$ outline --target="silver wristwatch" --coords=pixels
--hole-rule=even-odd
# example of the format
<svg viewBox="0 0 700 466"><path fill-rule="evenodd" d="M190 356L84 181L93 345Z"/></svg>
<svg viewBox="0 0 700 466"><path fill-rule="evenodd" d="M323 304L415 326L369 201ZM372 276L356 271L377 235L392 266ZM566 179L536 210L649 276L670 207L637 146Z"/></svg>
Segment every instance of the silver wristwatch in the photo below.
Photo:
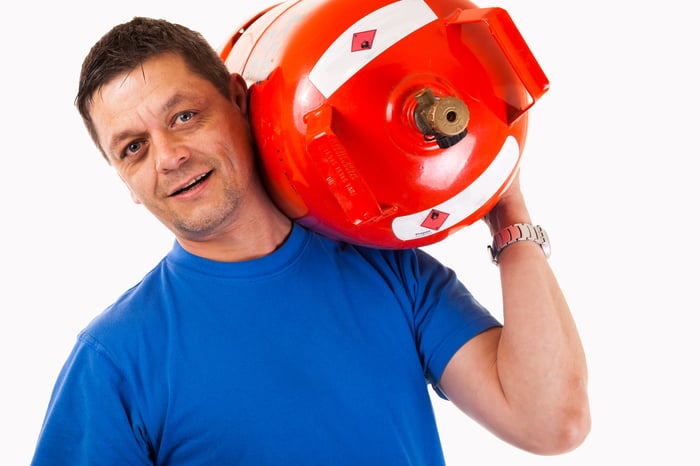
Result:
<svg viewBox="0 0 700 466"><path fill-rule="evenodd" d="M540 245L546 257L550 258L551 250L548 236L546 232L541 226L521 223L517 223L509 226L501 230L494 235L493 242L488 248L493 263L498 265L498 256L502 250L514 243L521 241L532 241Z"/></svg>

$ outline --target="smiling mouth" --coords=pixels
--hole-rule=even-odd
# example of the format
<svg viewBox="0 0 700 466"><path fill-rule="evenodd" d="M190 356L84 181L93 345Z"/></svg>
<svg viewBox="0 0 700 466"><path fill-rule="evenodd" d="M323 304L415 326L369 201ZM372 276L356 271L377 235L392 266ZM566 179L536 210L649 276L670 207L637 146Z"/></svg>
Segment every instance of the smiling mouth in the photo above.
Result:
<svg viewBox="0 0 700 466"><path fill-rule="evenodd" d="M176 196L183 193L187 192L200 184L209 177L212 171L203 174L192 180L189 184L178 190L172 193L171 196Z"/></svg>

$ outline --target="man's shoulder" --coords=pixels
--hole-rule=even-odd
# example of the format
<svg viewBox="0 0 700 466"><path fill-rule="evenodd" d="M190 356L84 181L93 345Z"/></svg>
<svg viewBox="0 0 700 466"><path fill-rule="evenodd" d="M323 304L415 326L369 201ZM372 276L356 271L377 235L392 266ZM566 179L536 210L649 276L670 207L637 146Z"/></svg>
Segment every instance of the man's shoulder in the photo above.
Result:
<svg viewBox="0 0 700 466"><path fill-rule="evenodd" d="M161 261L135 284L126 290L120 295L108 306L93 318L85 328L84 333L95 335L114 334L123 331L127 333L134 330L136 326L148 325L148 321L158 317L152 315L160 311L157 302L162 296L164 261Z"/></svg>

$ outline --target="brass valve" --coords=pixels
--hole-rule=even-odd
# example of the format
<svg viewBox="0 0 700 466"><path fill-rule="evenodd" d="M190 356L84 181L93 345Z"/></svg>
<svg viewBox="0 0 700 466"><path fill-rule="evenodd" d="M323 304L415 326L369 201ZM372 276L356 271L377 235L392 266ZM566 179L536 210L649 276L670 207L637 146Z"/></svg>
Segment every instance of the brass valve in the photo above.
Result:
<svg viewBox="0 0 700 466"><path fill-rule="evenodd" d="M430 88L425 88L414 95L418 104L415 111L416 122L426 140L435 140L440 148L446 148L455 144L465 137L467 133L467 126L470 114L468 108L465 103L456 97L448 96L436 98Z"/></svg>

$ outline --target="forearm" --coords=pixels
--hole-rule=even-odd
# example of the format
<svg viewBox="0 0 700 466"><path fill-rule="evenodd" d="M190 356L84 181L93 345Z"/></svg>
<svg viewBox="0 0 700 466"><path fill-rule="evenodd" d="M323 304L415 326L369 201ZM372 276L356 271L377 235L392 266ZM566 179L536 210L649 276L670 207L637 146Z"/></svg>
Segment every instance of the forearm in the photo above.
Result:
<svg viewBox="0 0 700 466"><path fill-rule="evenodd" d="M587 393L587 369L584 351L573 319L564 296L540 246L532 241L522 241L507 247L499 256L499 267L503 293L504 324L497 350L497 372L504 395L512 414L527 433L526 443L531 450L546 452L568 449L580 443L588 432L589 424ZM492 214L490 225L493 230L515 223L531 223L529 214L521 197L499 206Z"/></svg>

